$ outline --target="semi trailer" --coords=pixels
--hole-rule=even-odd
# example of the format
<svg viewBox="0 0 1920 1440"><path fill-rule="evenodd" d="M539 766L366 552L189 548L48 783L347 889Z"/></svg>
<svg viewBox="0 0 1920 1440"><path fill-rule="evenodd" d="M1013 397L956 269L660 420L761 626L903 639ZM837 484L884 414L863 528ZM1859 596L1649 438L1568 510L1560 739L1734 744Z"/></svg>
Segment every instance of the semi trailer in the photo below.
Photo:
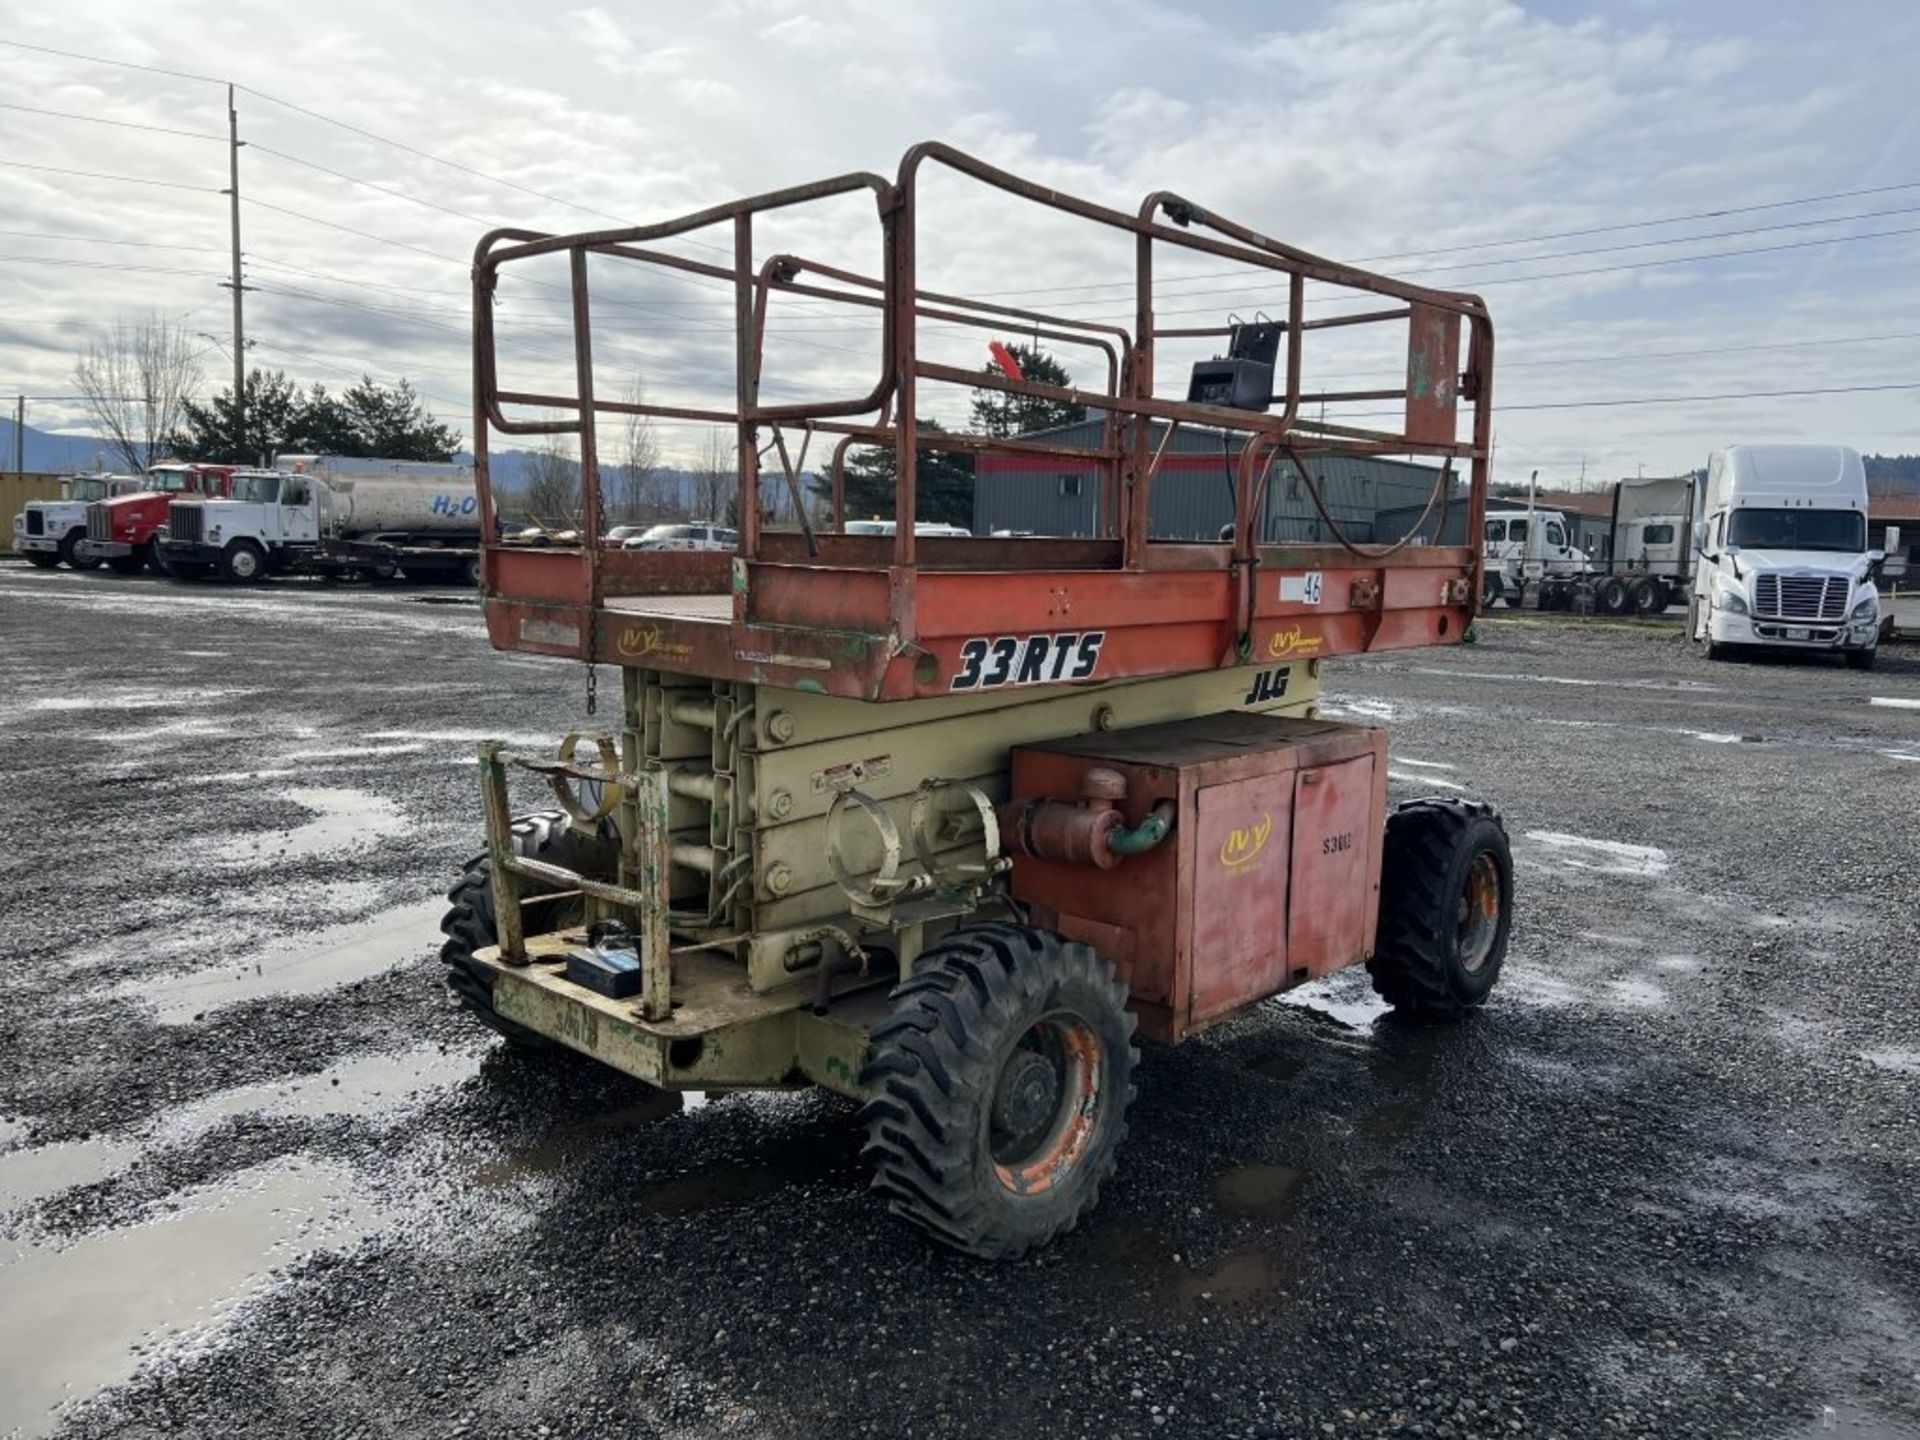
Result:
<svg viewBox="0 0 1920 1440"><path fill-rule="evenodd" d="M217 574L236 582L253 582L272 574L360 574L372 578L442 578L477 584L479 535L472 467L464 464L301 455L282 457L275 469L236 473L227 499L176 499L169 508L166 535L157 548L167 568L183 579Z"/></svg>
<svg viewBox="0 0 1920 1440"><path fill-rule="evenodd" d="M1797 650L1839 654L1850 668L1870 669L1875 662L1880 628L1879 593L1872 574L1885 553L1868 548L1868 492L1862 457L1847 445L1733 445L1711 453L1696 507L1694 545L1697 560L1689 612L1689 634L1714 661L1739 653Z"/></svg>
<svg viewBox="0 0 1920 1440"><path fill-rule="evenodd" d="M166 573L154 541L165 526L172 498L182 496L218 497L226 494L236 466L170 461L148 467L144 484L133 491L90 503L86 511L86 537L75 549L120 574L134 574L144 567Z"/></svg>
<svg viewBox="0 0 1920 1440"><path fill-rule="evenodd" d="M1479 298L1402 282L1298 251L1165 190L1125 210L1080 199L931 142L910 149L893 175L853 173L648 225L564 237L501 229L480 240L474 266L476 457L486 627L496 649L579 661L589 722L545 756L489 740L478 747L485 847L451 888L442 959L456 1001L513 1045L557 1059L592 1059L666 1091L819 1085L856 1100L876 1195L933 1240L978 1257L1016 1256L1072 1227L1094 1204L1126 1136L1141 1043L1173 1044L1298 984L1362 963L1393 1007L1418 1020L1459 1019L1485 1003L1502 967L1512 917L1512 858L1498 813L1459 796L1387 805L1387 735L1316 714L1323 666L1343 654L1458 643L1480 598L1479 546L1354 543L1263 544L1261 495L1274 483L1317 489L1312 455L1403 452L1435 461L1436 499L1467 469L1470 536L1481 534L1491 449L1493 324ZM700 413L736 431L738 542L734 553L603 546L596 436L607 416L681 413L624 399L596 366L588 264L690 269L733 286L741 355ZM763 527L762 485L801 486L806 442L822 445L836 483L855 447L890 458L896 515L916 514L917 455L929 447L1093 461L1101 504L1091 537L857 534L841 507L800 533ZM917 288L916 269L986 222L953 198L971 189L1085 228L1088 252L1126 255L1137 320L1127 327ZM1156 395L1155 262L1244 266L1289 300L1271 352L1206 361L1187 399ZM511 546L494 541L489 435L573 434L582 459L583 533L573 545ZM883 314L888 344L852 393L796 402L762 399L763 325L797 301L809 313ZM561 394L504 389L496 367L497 285L531 265L571 276L574 377ZM1162 473L1147 419L1234 434L1234 526L1218 543L1154 540L1152 489L1188 479ZM981 388L1095 410L1105 418L1098 451L919 426L926 391ZM1106 379L1079 387L946 364L918 340L954 324L1084 347ZM756 247L756 221L804 208L842 217L862 197L882 266L873 276ZM1369 325L1398 352L1374 390L1321 393L1303 372L1301 334L1324 325ZM712 226L732 241L724 260L653 248ZM558 808L514 816L510 776L547 782ZM1362 430L1339 406L1385 395L1397 420ZM1305 309L1308 287L1361 305L1330 320ZM942 224L922 214L924 176L937 168ZM602 668L617 676L607 722L595 721ZM1232 338L1227 322L1178 334Z"/></svg>
<svg viewBox="0 0 1920 1440"><path fill-rule="evenodd" d="M14 548L37 568L53 568L63 563L78 571L96 568L102 560L84 552L88 531L88 508L92 504L138 490L142 483L137 477L102 474L65 476L59 481L60 499L29 501L13 518Z"/></svg>

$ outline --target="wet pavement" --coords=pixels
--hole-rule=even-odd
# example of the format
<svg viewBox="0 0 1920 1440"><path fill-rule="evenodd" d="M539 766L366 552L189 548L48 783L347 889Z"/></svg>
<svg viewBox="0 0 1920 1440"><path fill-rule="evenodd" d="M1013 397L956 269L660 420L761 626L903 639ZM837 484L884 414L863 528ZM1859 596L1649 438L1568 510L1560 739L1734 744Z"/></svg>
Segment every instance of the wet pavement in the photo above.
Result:
<svg viewBox="0 0 1920 1440"><path fill-rule="evenodd" d="M1709 665L1667 631L1524 616L1481 625L1477 646L1347 663L1330 675L1329 713L1390 727L1395 794L1474 793L1502 807L1514 839L1520 911L1508 969L1485 1014L1451 1030L1401 1026L1353 973L1292 993L1179 1050L1148 1052L1121 1170L1079 1232L1022 1264L987 1267L931 1250L868 1201L849 1104L821 1093L664 1097L590 1066L517 1061L449 1008L434 959L439 895L478 842L473 740L548 743L585 718L579 668L488 651L475 607L448 592L284 587L244 592L0 565L9 686L0 696L0 809L12 861L0 932L0 1435L967 1435L1920 1436L1920 650L1890 651L1869 675L1825 665Z"/></svg>

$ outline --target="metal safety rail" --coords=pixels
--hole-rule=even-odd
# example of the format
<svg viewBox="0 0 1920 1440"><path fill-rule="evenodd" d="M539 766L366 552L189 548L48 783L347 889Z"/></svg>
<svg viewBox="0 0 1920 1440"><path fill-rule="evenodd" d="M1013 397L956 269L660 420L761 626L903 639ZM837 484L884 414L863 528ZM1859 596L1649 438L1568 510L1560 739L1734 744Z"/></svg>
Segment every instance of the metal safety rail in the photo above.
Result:
<svg viewBox="0 0 1920 1440"><path fill-rule="evenodd" d="M634 932L641 976L640 1014L647 1020L665 1020L671 1013L668 775L657 766L635 775L614 765L611 742L599 736L603 767L595 771L576 766L571 759L577 736L570 736L555 761L512 754L501 741L485 741L478 746L498 948L503 963L521 968L529 963L520 882L537 881L551 891L576 892L637 918L640 928ZM621 828L633 840L622 847L622 867L638 870L633 886L594 880L569 869L520 855L514 849L506 781L509 767L547 775L570 818L590 829L624 800L633 805L632 823ZM566 780L593 782L602 788L597 807L584 811Z"/></svg>
<svg viewBox="0 0 1920 1440"><path fill-rule="evenodd" d="M475 453L484 535L496 534L488 435L577 435L583 480L580 545L534 550L488 543L484 568L490 629L496 646L830 690L871 699L940 693L955 683L967 637L1062 631L1061 587L1073 587L1071 628L1107 637L1102 679L1459 639L1481 591L1479 546L1355 545L1332 523L1306 459L1313 454L1410 455L1441 462L1426 513L1445 503L1454 465L1470 480L1468 536L1481 532L1491 446L1492 322L1478 297L1417 286L1309 255L1162 190L1129 214L1039 186L936 142L910 149L893 180L863 172L745 199L657 224L563 236L499 229L479 242L474 269ZM929 164L1133 240L1134 325L1116 326L919 288L917 252L939 236L919 233L920 184ZM844 535L843 473L850 446L890 447L896 465L896 516L916 515L916 456L928 449L1048 457L1097 468L1099 533L1091 537L934 539L900 523L891 537ZM735 369L730 403L701 407L602 398L596 383L587 260L593 255L726 282L733 288ZM737 437L739 553L637 552L604 547L596 420L625 415L730 426ZM1161 327L1154 315L1155 254L1166 245L1284 277L1288 296L1269 412L1155 396L1154 347L1163 340L1227 335L1227 327ZM771 405L760 397L770 307L787 296L880 318L882 347L872 386L841 398ZM570 395L514 390L499 382L494 295L507 268L550 254L568 258L574 381ZM1152 541L1151 497L1177 430L1202 427L1239 441L1230 543ZM922 383L988 389L1096 408L1105 416L1097 448L922 428L919 418ZM880 228L883 273L872 278L789 254L756 256L755 218L860 192L872 195ZM1105 385L1063 386L936 363L920 355L921 322L1011 331L1093 353ZM1367 390L1309 389L1302 372L1302 337L1314 330L1403 324L1407 337L1404 381ZM1275 464L1296 472L1339 544L1263 548L1258 525ZM804 466L816 436L832 442L833 531L817 533L805 523ZM1399 402L1399 426L1367 429L1309 416L1308 407L1357 401ZM732 264L698 260L653 247L717 224L731 227ZM763 526L763 462L803 516L800 534ZM1316 573L1311 611L1256 584L1261 569ZM1373 308L1309 318L1307 284L1335 287ZM1460 404L1472 407L1469 437L1459 438Z"/></svg>

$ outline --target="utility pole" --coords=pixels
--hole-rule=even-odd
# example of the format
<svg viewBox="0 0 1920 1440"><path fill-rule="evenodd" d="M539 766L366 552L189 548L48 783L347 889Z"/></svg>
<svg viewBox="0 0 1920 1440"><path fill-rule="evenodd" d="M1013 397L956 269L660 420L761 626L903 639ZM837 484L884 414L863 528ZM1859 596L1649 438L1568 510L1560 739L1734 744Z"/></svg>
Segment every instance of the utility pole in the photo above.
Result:
<svg viewBox="0 0 1920 1440"><path fill-rule="evenodd" d="M16 474L24 473L24 434L25 396L21 395L16 397L13 461L13 469Z"/></svg>
<svg viewBox="0 0 1920 1440"><path fill-rule="evenodd" d="M246 435L245 370L245 353L240 208L239 151L241 144L238 134L234 87L230 83L228 91L230 141L230 184L231 278L228 284L233 298L232 347L234 371L233 391L236 451Z"/></svg>

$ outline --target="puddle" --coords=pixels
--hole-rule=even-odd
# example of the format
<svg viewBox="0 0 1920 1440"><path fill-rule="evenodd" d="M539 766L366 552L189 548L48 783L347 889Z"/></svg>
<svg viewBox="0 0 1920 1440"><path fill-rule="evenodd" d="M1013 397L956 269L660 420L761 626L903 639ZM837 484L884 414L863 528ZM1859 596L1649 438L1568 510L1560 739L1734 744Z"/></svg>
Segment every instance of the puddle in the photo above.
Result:
<svg viewBox="0 0 1920 1440"><path fill-rule="evenodd" d="M1321 708L1323 713L1335 713L1382 721L1391 721L1399 717L1402 711L1392 703L1384 700L1343 697L1323 697Z"/></svg>
<svg viewBox="0 0 1920 1440"><path fill-rule="evenodd" d="M105 1179L130 1165L143 1148L133 1143L102 1138L91 1138L84 1140L60 1142L0 1154L0 1211L9 1211L35 1203L67 1189Z"/></svg>
<svg viewBox="0 0 1920 1440"><path fill-rule="evenodd" d="M1390 1009L1386 1001L1373 992L1365 972L1357 966L1345 972L1299 985L1275 997L1275 1003L1316 1012L1354 1030L1365 1031Z"/></svg>
<svg viewBox="0 0 1920 1440"><path fill-rule="evenodd" d="M163 1118L159 1128L166 1139L179 1139L236 1115L259 1115L271 1118L365 1117L399 1113L421 1097L459 1085L478 1074L488 1047L444 1050L437 1044L426 1042L404 1051L371 1053L348 1057L317 1073L241 1087L217 1093Z"/></svg>
<svg viewBox="0 0 1920 1440"><path fill-rule="evenodd" d="M1879 752L1883 757L1904 761L1920 761L1920 754L1916 754L1893 750L1884 750Z"/></svg>
<svg viewBox="0 0 1920 1440"><path fill-rule="evenodd" d="M97 1233L65 1248L15 1246L0 1259L0 1279L9 1301L0 1311L0 1433L34 1438L55 1428L58 1408L134 1377L149 1341L212 1333L269 1272L327 1247L345 1246L376 1228L376 1214L349 1171L335 1165L277 1165L248 1170L219 1185L182 1194L178 1209L149 1222Z"/></svg>
<svg viewBox="0 0 1920 1440"><path fill-rule="evenodd" d="M1837 1403L1820 1407L1820 1412L1800 1433L1810 1440L1915 1440L1913 1430L1850 1403Z"/></svg>
<svg viewBox="0 0 1920 1440"><path fill-rule="evenodd" d="M1250 1061L1246 1068L1250 1071L1268 1078L1283 1081L1292 1079L1306 1068L1305 1061L1291 1051L1284 1050Z"/></svg>
<svg viewBox="0 0 1920 1440"><path fill-rule="evenodd" d="M1180 1274L1175 1283L1176 1298L1182 1312L1190 1314L1202 1307L1231 1309L1252 1307L1268 1299L1277 1288L1278 1278L1272 1258L1258 1250L1229 1254L1208 1270Z"/></svg>
<svg viewBox="0 0 1920 1440"><path fill-rule="evenodd" d="M475 745L484 740L499 740L514 748L534 753L546 754L554 751L560 741L557 734L536 734L486 730L388 730L368 733L364 738L370 741L393 741Z"/></svg>
<svg viewBox="0 0 1920 1440"><path fill-rule="evenodd" d="M1458 768L1453 764L1420 760L1404 756L1393 756L1392 763L1400 765L1433 770L1452 771Z"/></svg>
<svg viewBox="0 0 1920 1440"><path fill-rule="evenodd" d="M1247 1164L1225 1171L1215 1180L1216 1201L1229 1213L1243 1217L1278 1221L1290 1218L1299 1206L1298 1190L1305 1175L1299 1169L1269 1164Z"/></svg>
<svg viewBox="0 0 1920 1440"><path fill-rule="evenodd" d="M1649 981L1635 978L1609 980L1606 987L1606 995L1617 1007L1633 1009L1651 1009L1664 1007L1667 1003L1667 995L1663 989Z"/></svg>
<svg viewBox="0 0 1920 1440"><path fill-rule="evenodd" d="M1878 1068L1909 1075L1920 1075L1920 1049L1896 1047L1878 1047L1860 1052L1863 1059Z"/></svg>
<svg viewBox="0 0 1920 1440"><path fill-rule="evenodd" d="M1541 830L1525 831L1525 838L1548 853L1544 858L1562 867L1605 874L1651 876L1666 873L1670 864L1668 853L1660 848Z"/></svg>
<svg viewBox="0 0 1920 1440"><path fill-rule="evenodd" d="M699 1108L706 1096L691 1091L686 1097L674 1092L651 1090L633 1103L586 1120L560 1127L527 1147L478 1168L474 1182L483 1188L496 1188L557 1170L571 1157L609 1138L643 1130L686 1109Z"/></svg>
<svg viewBox="0 0 1920 1440"><path fill-rule="evenodd" d="M1877 697L1869 697L1869 705L1877 707L1920 710L1920 698L1892 697Z"/></svg>
<svg viewBox="0 0 1920 1440"><path fill-rule="evenodd" d="M650 1214L672 1215L749 1204L785 1188L791 1181L771 1170L741 1166L714 1166L646 1185L634 1197L640 1210Z"/></svg>
<svg viewBox="0 0 1920 1440"><path fill-rule="evenodd" d="M1458 792L1465 792L1469 787L1425 772L1409 772L1389 767L1388 779Z"/></svg>
<svg viewBox="0 0 1920 1440"><path fill-rule="evenodd" d="M211 850L214 857L232 863L296 860L324 855L351 855L371 848L381 840L405 833L411 827L401 807L391 799L361 790L341 787L293 787L278 792L278 797L316 813L315 818L291 829L237 838Z"/></svg>
<svg viewBox="0 0 1920 1440"><path fill-rule="evenodd" d="M308 761L330 759L360 759L424 753L429 747L423 742L371 744L302 750L287 753L282 758L289 761Z"/></svg>
<svg viewBox="0 0 1920 1440"><path fill-rule="evenodd" d="M440 944L439 922L446 902L433 899L390 909L365 921L324 928L307 935L278 941L256 956L171 977L128 982L109 992L117 997L141 999L153 1004L158 1022L165 1024L187 1024L208 1011L261 997L318 993L373 976L420 957Z"/></svg>
<svg viewBox="0 0 1920 1440"><path fill-rule="evenodd" d="M1747 738L1735 733L1713 732L1682 730L1678 733L1705 743L1721 744L1738 743ZM1750 737L1756 740L1759 737Z"/></svg>

